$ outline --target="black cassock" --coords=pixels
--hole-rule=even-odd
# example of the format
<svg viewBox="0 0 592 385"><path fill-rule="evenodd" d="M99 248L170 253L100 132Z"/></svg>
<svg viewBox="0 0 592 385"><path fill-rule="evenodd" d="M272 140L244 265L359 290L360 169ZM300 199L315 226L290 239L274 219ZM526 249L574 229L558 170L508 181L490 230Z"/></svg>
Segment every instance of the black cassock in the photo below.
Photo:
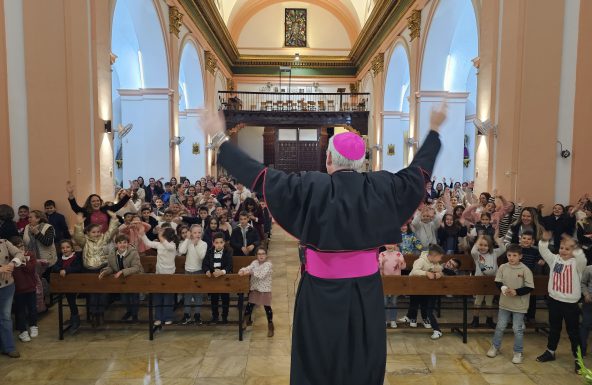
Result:
<svg viewBox="0 0 592 385"><path fill-rule="evenodd" d="M262 194L276 223L309 248L323 252L338 252L372 250L386 244L401 243L400 227L411 217L425 197L425 183L429 180L440 146L439 134L431 130L409 167L394 174L386 171L364 173L341 171L332 174L309 172L289 174L263 166L229 142L222 144L218 158L219 164L240 182ZM294 314L292 342L291 385L382 385L386 366L386 337L382 282L378 273L357 278L323 279L304 273L297 292Z"/></svg>

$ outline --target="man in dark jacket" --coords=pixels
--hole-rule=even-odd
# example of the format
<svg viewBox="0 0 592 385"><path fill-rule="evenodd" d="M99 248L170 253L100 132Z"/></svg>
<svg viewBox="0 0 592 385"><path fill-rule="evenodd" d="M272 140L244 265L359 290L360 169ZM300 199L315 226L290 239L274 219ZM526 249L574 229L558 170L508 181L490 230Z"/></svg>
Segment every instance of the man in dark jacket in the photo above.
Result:
<svg viewBox="0 0 592 385"><path fill-rule="evenodd" d="M241 256L255 255L254 250L260 245L260 239L258 233L249 223L249 215L245 210L239 213L239 224L232 232L230 242L234 252L234 255Z"/></svg>

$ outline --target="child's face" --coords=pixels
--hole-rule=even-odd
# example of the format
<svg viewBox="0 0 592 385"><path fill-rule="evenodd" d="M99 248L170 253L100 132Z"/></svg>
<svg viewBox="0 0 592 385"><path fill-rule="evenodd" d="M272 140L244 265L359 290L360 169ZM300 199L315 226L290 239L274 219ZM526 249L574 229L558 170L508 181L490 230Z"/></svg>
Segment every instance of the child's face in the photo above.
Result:
<svg viewBox="0 0 592 385"><path fill-rule="evenodd" d="M445 268L453 271L457 271L458 270L458 266L456 262L452 259L449 259L444 265Z"/></svg>
<svg viewBox="0 0 592 385"><path fill-rule="evenodd" d="M217 220L214 220L212 219L209 224L211 230L217 230L218 228L218 224Z"/></svg>
<svg viewBox="0 0 592 385"><path fill-rule="evenodd" d="M26 219L29 215L29 210L24 208L20 208L18 211L18 215L20 219Z"/></svg>
<svg viewBox="0 0 592 385"><path fill-rule="evenodd" d="M144 219L148 219L150 216L150 211L148 210L142 210L141 214Z"/></svg>
<svg viewBox="0 0 592 385"><path fill-rule="evenodd" d="M445 206L443 202L442 201L438 201L436 205L437 210L439 211L443 211L445 208Z"/></svg>
<svg viewBox="0 0 592 385"><path fill-rule="evenodd" d="M458 198L455 196L451 198L451 204L453 207L457 205L458 203Z"/></svg>
<svg viewBox="0 0 592 385"><path fill-rule="evenodd" d="M445 219L445 222L446 226L452 226L453 224L453 218L449 215L447 215Z"/></svg>
<svg viewBox="0 0 592 385"><path fill-rule="evenodd" d="M561 216L563 213L563 207L559 205L555 205L553 208L553 215L557 216Z"/></svg>
<svg viewBox="0 0 592 385"><path fill-rule="evenodd" d="M200 218L202 219L206 219L208 215L208 214L207 210L200 210L199 213Z"/></svg>
<svg viewBox="0 0 592 385"><path fill-rule="evenodd" d="M161 208L163 205L164 204L162 200L160 199L156 199L155 204L157 208Z"/></svg>
<svg viewBox="0 0 592 385"><path fill-rule="evenodd" d="M181 238L184 239L186 238L188 231L188 229L184 228L182 229L181 230Z"/></svg>
<svg viewBox="0 0 592 385"><path fill-rule="evenodd" d="M133 216L132 214L126 214L124 217L124 221L126 224L130 224L132 220Z"/></svg>
<svg viewBox="0 0 592 385"><path fill-rule="evenodd" d="M493 213L495 210L495 204L491 202L488 202L485 207L485 211L489 213Z"/></svg>
<svg viewBox="0 0 592 385"><path fill-rule="evenodd" d="M530 248L533 244L533 237L530 235L522 235L520 239L520 246L524 248Z"/></svg>
<svg viewBox="0 0 592 385"><path fill-rule="evenodd" d="M572 240L562 240L560 244L559 253L560 257L564 260L567 260L573 257L573 251L575 248L575 242Z"/></svg>
<svg viewBox="0 0 592 385"><path fill-rule="evenodd" d="M217 238L213 240L213 245L216 250L220 250L223 249L225 243L223 239L221 238Z"/></svg>
<svg viewBox="0 0 592 385"><path fill-rule="evenodd" d="M219 207L216 207L215 212L216 216L219 217L222 215L222 210L223 210L221 206L217 206Z"/></svg>
<svg viewBox="0 0 592 385"><path fill-rule="evenodd" d="M65 242L61 244L60 248L63 255L70 255L73 251L73 249L69 243Z"/></svg>
<svg viewBox="0 0 592 385"><path fill-rule="evenodd" d="M421 221L425 223L428 223L432 221L433 220L433 216L431 210L424 210L421 215Z"/></svg>
<svg viewBox="0 0 592 385"><path fill-rule="evenodd" d="M102 235L100 227L96 226L91 229L88 234L89 238L93 239L94 240L98 239Z"/></svg>
<svg viewBox="0 0 592 385"><path fill-rule="evenodd" d="M55 206L51 205L47 205L49 206L45 206L45 212L48 216L56 212Z"/></svg>
<svg viewBox="0 0 592 385"><path fill-rule="evenodd" d="M442 254L436 253L429 253L428 255L428 259L433 263L440 263L442 258Z"/></svg>
<svg viewBox="0 0 592 385"><path fill-rule="evenodd" d="M247 226L248 222L249 222L249 218L246 216L242 216L242 214L239 218L239 223L241 227L243 227Z"/></svg>
<svg viewBox="0 0 592 385"><path fill-rule="evenodd" d="M173 215L170 213L165 213L163 217L165 223L166 222L171 222L173 218Z"/></svg>
<svg viewBox="0 0 592 385"><path fill-rule="evenodd" d="M481 217L481 224L485 226L487 226L489 225L491 221L489 217L485 215L484 215L482 216Z"/></svg>
<svg viewBox="0 0 592 385"><path fill-rule="evenodd" d="M265 262L267 259L267 254L265 250L259 250L257 253L257 258L260 263Z"/></svg>
<svg viewBox="0 0 592 385"><path fill-rule="evenodd" d="M197 240L202 239L202 232L203 232L201 227L195 227L193 228L192 228L190 233L193 240Z"/></svg>
<svg viewBox="0 0 592 385"><path fill-rule="evenodd" d="M515 252L509 252L507 253L508 263L511 265L517 265L519 264L522 257L523 256L519 253Z"/></svg>
<svg viewBox="0 0 592 385"><path fill-rule="evenodd" d="M405 224L401 226L401 231L402 233L406 233L408 230L408 226L409 225Z"/></svg>
<svg viewBox="0 0 592 385"><path fill-rule="evenodd" d="M477 247L478 251L482 254L485 254L489 252L489 247L488 242L484 239L479 239L477 242Z"/></svg>
<svg viewBox="0 0 592 385"><path fill-rule="evenodd" d="M119 252L123 252L127 250L129 244L127 240L123 240L116 243L117 249Z"/></svg>

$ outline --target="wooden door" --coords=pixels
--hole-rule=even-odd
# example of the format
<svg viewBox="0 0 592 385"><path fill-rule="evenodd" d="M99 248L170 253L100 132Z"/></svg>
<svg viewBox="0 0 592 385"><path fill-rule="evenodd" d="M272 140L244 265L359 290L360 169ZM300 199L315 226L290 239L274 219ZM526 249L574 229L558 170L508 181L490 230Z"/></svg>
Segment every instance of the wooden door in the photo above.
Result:
<svg viewBox="0 0 592 385"><path fill-rule="evenodd" d="M276 129L276 155L275 153L276 168L285 172L316 171L320 171L320 154L321 148L319 144L319 130L316 128L303 128L283 127Z"/></svg>

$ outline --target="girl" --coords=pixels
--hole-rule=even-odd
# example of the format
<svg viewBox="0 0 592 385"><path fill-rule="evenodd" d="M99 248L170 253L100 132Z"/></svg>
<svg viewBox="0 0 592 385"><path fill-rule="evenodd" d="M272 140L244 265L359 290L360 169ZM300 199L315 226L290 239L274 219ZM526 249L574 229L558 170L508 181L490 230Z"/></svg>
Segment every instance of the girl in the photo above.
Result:
<svg viewBox="0 0 592 385"><path fill-rule="evenodd" d="M526 207L521 211L519 219L511 226L503 240L505 247L512 243L518 244L521 236L524 231L532 231L535 237L535 243L541 239L542 231L542 227L539 223L538 218L538 214L534 208L530 207Z"/></svg>
<svg viewBox="0 0 592 385"><path fill-rule="evenodd" d="M498 269L498 265L497 261L499 256L505 252L506 248L501 239L498 239L499 248L494 249L494 242L491 237L482 235L478 237L471 251L476 267L475 272L475 276L495 276ZM493 313L490 309L493 303L494 295L477 295L475 298L475 307L473 319L470 327L479 327L479 323L480 309L484 301L486 309L486 326L493 328L497 327L493 321Z"/></svg>
<svg viewBox="0 0 592 385"><path fill-rule="evenodd" d="M453 214L445 214L442 226L438 230L437 236L438 240L438 244L445 250L446 254L460 254L459 245L459 238L467 236L467 229L459 222L454 220Z"/></svg>
<svg viewBox="0 0 592 385"><path fill-rule="evenodd" d="M32 338L38 337L36 294L37 275L35 270L36 266L36 260L35 255L29 252L25 253L25 246L22 240L18 236L11 239L14 246L18 247L24 253L26 261L13 271L13 275L15 283L15 293L14 297L16 329L19 331L19 339L23 342L30 342Z"/></svg>
<svg viewBox="0 0 592 385"><path fill-rule="evenodd" d="M208 249L208 245L202 240L202 235L203 231L201 225L195 224L191 226L190 230L183 239L179 246L179 254L186 256L185 263L185 274L203 274L203 270L202 265ZM184 315L180 323L186 325L195 322L196 325L201 325L200 307L203 302L203 294L195 293L193 294L184 294ZM191 318L192 300L196 307L193 322Z"/></svg>
<svg viewBox="0 0 592 385"><path fill-rule="evenodd" d="M149 239L152 240L156 239L156 234L153 233L154 228L159 225L158 224L158 220L151 214L151 208L147 205L142 208L141 213L141 219L143 223L147 224L151 227L150 228L146 233Z"/></svg>
<svg viewBox="0 0 592 385"><path fill-rule="evenodd" d="M185 240L189 234L189 228L188 226L184 224L180 224L179 226L178 224L176 231L177 239L180 240Z"/></svg>
<svg viewBox="0 0 592 385"><path fill-rule="evenodd" d="M587 217L577 222L577 237L578 241L585 253L588 265L592 264L592 202L587 202L582 209Z"/></svg>
<svg viewBox="0 0 592 385"><path fill-rule="evenodd" d="M560 242L563 234L573 235L576 227L575 208L569 211L561 204L554 204L551 215L542 217L541 223L545 230L553 233L553 236L551 244L551 251L558 252Z"/></svg>
<svg viewBox="0 0 592 385"><path fill-rule="evenodd" d="M144 180L142 176L139 176L137 179L138 184L139 188L145 189L145 184Z"/></svg>
<svg viewBox="0 0 592 385"><path fill-rule="evenodd" d="M403 255L411 254L418 255L422 251L423 247L420 240L416 237L414 232L413 232L408 224L404 224L401 228L402 241L400 245L400 250Z"/></svg>
<svg viewBox="0 0 592 385"><path fill-rule="evenodd" d="M251 275L249 296L247 305L245 311L243 323L243 329L252 324L252 312L255 305L260 305L264 306L265 311L268 323L268 337L273 337L274 333L273 314L271 306L272 295L271 291L272 285L272 265L268 258L266 250L260 246L256 252L257 259L248 266L239 270L238 275Z"/></svg>
<svg viewBox="0 0 592 385"><path fill-rule="evenodd" d="M229 237L228 238L229 240L231 233L232 235L232 227L230 223L228 223L228 216L226 212L223 212L218 218L219 221L218 226L220 230L220 231L228 233Z"/></svg>
<svg viewBox="0 0 592 385"><path fill-rule="evenodd" d="M82 248L82 257L84 272L98 275L101 269L107 265L106 257L104 254L104 249L118 230L119 222L117 215L112 211L108 211L108 214L111 218L106 232L101 232L101 225L97 224L90 224L83 230L83 224L87 221L82 213L78 213L78 223L75 225L73 237L74 241ZM96 329L103 321L106 296L102 294L89 294L89 309L92 319L92 326Z"/></svg>
<svg viewBox="0 0 592 385"><path fill-rule="evenodd" d="M156 274L175 274L176 267L175 262L175 258L177 253L177 249L176 245L177 241L175 230L169 227L161 229L158 233L158 241L150 241L144 233L142 240L146 246L157 250ZM155 315L154 327L161 328L163 323L171 326L173 315L174 294L154 293Z"/></svg>
<svg viewBox="0 0 592 385"><path fill-rule="evenodd" d="M398 250L398 246L394 244L390 244L385 246L387 249L379 254L379 264L381 275L389 276L392 275L401 275L401 270L406 268L406 263L403 254ZM397 326L396 320L397 312L396 306L397 304L397 296L393 295L388 295L384 297L385 308L389 307L386 311L386 317L387 327L396 328Z"/></svg>
<svg viewBox="0 0 592 385"><path fill-rule="evenodd" d="M208 248L212 247L213 235L217 233L222 233L224 236L225 242L229 242L230 238L230 234L228 231L220 229L218 219L214 217L212 217L204 233L203 240L208 244Z"/></svg>
<svg viewBox="0 0 592 385"><path fill-rule="evenodd" d="M189 195L186 200L185 205L185 209L188 214L186 215L193 217L197 216L198 212L198 208L195 203L195 199L193 195Z"/></svg>
<svg viewBox="0 0 592 385"><path fill-rule="evenodd" d="M11 206L4 204L0 204L0 239L9 239L14 236L19 236L18 230L14 221L14 216L15 216L13 208Z"/></svg>
<svg viewBox="0 0 592 385"><path fill-rule="evenodd" d="M61 256L53 267L52 269L54 273L59 273L61 277L65 277L68 274L81 273L83 269L82 261L82 257L80 253L74 251L74 245L72 241L68 239L60 241L60 246ZM70 319L65 322L66 325L70 323L70 334L76 333L80 326L80 319L77 305L76 304L76 300L77 294L73 293L65 294L70 311Z"/></svg>
<svg viewBox="0 0 592 385"><path fill-rule="evenodd" d="M111 206L107 206L100 196L96 194L90 194L81 208L77 203L74 194L75 190L74 186L69 180L67 183L66 189L68 193L68 200L73 211L78 214L82 214L85 219L84 226L87 226L91 224L98 224L100 227L100 232L104 233L108 231L110 220L110 215L108 211L116 212L125 206L130 198L130 194L126 190L122 190L123 198L118 203Z"/></svg>
<svg viewBox="0 0 592 385"><path fill-rule="evenodd" d="M141 238L144 233L148 233L151 229L151 225L142 221L139 215L133 215L130 224L124 224L119 227L119 233L127 236L129 240L130 245L135 247L139 253L145 253L148 249L145 244L141 240Z"/></svg>

